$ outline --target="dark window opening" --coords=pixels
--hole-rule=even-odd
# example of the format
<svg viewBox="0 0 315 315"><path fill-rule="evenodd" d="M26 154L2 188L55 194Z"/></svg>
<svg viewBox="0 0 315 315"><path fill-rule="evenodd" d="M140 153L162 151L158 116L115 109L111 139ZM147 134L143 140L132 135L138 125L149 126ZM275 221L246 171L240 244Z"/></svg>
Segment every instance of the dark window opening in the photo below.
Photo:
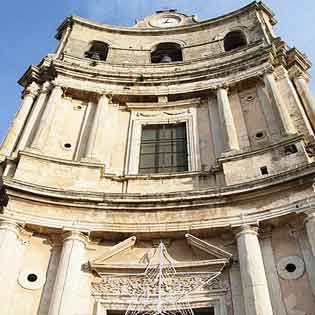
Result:
<svg viewBox="0 0 315 315"><path fill-rule="evenodd" d="M284 148L284 151L286 155L294 154L298 152L298 150L295 144L291 144L293 145L289 145Z"/></svg>
<svg viewBox="0 0 315 315"><path fill-rule="evenodd" d="M180 45L175 43L160 43L151 53L151 62L154 63L167 63L183 61L183 59L182 50Z"/></svg>
<svg viewBox="0 0 315 315"><path fill-rule="evenodd" d="M263 131L258 131L260 132L257 132L255 136L257 139L261 139L264 138L265 135Z"/></svg>
<svg viewBox="0 0 315 315"><path fill-rule="evenodd" d="M33 274L29 274L27 277L27 280L30 282L36 282L38 278L37 275Z"/></svg>
<svg viewBox="0 0 315 315"><path fill-rule="evenodd" d="M288 264L287 264L285 268L287 272L288 271L290 273L292 273L296 271L296 266L294 264L290 263Z"/></svg>
<svg viewBox="0 0 315 315"><path fill-rule="evenodd" d="M262 175L268 175L269 174L268 169L265 165L264 167L262 167L260 168L261 174Z"/></svg>
<svg viewBox="0 0 315 315"><path fill-rule="evenodd" d="M224 47L225 51L229 51L243 47L247 45L247 41L245 36L243 32L239 31L232 31L225 36L224 41Z"/></svg>
<svg viewBox="0 0 315 315"><path fill-rule="evenodd" d="M108 53L108 44L102 42L96 41L94 41L91 46L89 50L85 53L85 57L95 60L104 61L106 61Z"/></svg>
<svg viewBox="0 0 315 315"><path fill-rule="evenodd" d="M186 123L181 123L177 124L164 124L143 126L142 132L139 171L140 174L160 173L166 173L183 172L188 171L188 163L187 144L186 127Z"/></svg>

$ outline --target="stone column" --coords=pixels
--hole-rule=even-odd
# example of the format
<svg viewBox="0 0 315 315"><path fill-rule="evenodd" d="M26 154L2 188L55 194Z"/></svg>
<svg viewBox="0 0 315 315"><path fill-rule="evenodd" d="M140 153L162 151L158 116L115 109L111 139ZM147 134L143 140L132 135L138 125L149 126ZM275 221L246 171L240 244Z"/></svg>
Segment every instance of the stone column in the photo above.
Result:
<svg viewBox="0 0 315 315"><path fill-rule="evenodd" d="M78 313L87 314L89 310L80 309L80 301L77 297L81 288L80 284L80 280L82 264L82 260L84 256L87 238L83 234L78 231L69 231L64 234L62 249L55 281L50 303L48 315L73 315Z"/></svg>
<svg viewBox="0 0 315 315"><path fill-rule="evenodd" d="M55 113L58 102L60 102L63 94L63 90L61 86L54 86L52 90L48 100L44 111L39 124L34 140L32 144L32 148L40 150L42 149L46 141L50 131L52 123Z"/></svg>
<svg viewBox="0 0 315 315"><path fill-rule="evenodd" d="M315 258L315 212L307 214L307 218L305 220L305 225L309 243L311 247L314 258Z"/></svg>
<svg viewBox="0 0 315 315"><path fill-rule="evenodd" d="M273 73L267 72L266 71L264 78L265 84L268 90L273 103L276 106L280 116L283 126L284 130L286 134L294 134L296 133L296 129L291 118L288 110L286 105L280 95Z"/></svg>
<svg viewBox="0 0 315 315"><path fill-rule="evenodd" d="M0 152L2 154L8 156L13 152L21 134L26 123L28 117L31 111L34 101L34 100L37 95L39 88L37 84L34 82L28 86L23 94L23 100L19 110L3 143Z"/></svg>
<svg viewBox="0 0 315 315"><path fill-rule="evenodd" d="M245 309L246 315L273 315L273 313L267 282L262 255L258 238L258 229L247 225L243 225L240 230L240 232L236 235L242 282L244 299Z"/></svg>
<svg viewBox="0 0 315 315"><path fill-rule="evenodd" d="M315 100L310 90L308 83L309 78L308 78L307 74L301 72L293 77L293 81L297 89L299 95L302 101L308 116L313 127L315 130Z"/></svg>
<svg viewBox="0 0 315 315"><path fill-rule="evenodd" d="M22 243L20 239L20 234L22 231L21 227L17 224L13 222L9 221L0 221L0 291L1 311L1 315L7 315L11 314L12 308L12 304L15 298L14 293L15 285L16 287L21 261L22 247Z"/></svg>
<svg viewBox="0 0 315 315"><path fill-rule="evenodd" d="M220 118L223 123L225 127L226 137L226 150L229 151L234 150L238 150L239 148L238 138L233 116L228 96L228 88L224 87L219 87L217 90L217 98Z"/></svg>
<svg viewBox="0 0 315 315"><path fill-rule="evenodd" d="M22 150L29 145L32 140L32 137L35 131L36 125L43 110L47 97L47 95L50 90L50 82L46 81L42 86L40 93L33 107L31 114L22 134L20 140L16 149L16 151Z"/></svg>
<svg viewBox="0 0 315 315"><path fill-rule="evenodd" d="M109 108L109 98L104 94L100 96L95 112L88 140L85 154L85 158L88 159L102 162L106 162L101 160L101 156L104 156L105 151L102 154L103 148L104 150L103 146L106 142L106 135L104 132L104 126L102 125L106 120L106 114Z"/></svg>

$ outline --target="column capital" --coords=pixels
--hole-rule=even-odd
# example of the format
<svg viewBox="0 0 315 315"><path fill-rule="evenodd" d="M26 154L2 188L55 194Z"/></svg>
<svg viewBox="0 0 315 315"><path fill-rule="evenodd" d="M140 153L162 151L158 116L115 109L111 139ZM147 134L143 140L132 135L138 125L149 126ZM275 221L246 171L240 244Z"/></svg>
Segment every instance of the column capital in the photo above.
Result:
<svg viewBox="0 0 315 315"><path fill-rule="evenodd" d="M23 91L22 96L22 98L26 98L24 97L29 96L33 98L34 98L38 95L40 88L38 84L34 82L33 82Z"/></svg>
<svg viewBox="0 0 315 315"><path fill-rule="evenodd" d="M24 229L22 225L17 223L17 222L11 220L3 219L4 220L0 220L0 230L5 230L10 231L16 234L18 238L21 238L24 231Z"/></svg>
<svg viewBox="0 0 315 315"><path fill-rule="evenodd" d="M226 83L222 83L222 84L215 85L213 88L218 91L219 90L224 90L228 92L230 88L230 85Z"/></svg>
<svg viewBox="0 0 315 315"><path fill-rule="evenodd" d="M47 81L43 83L40 90L41 93L46 94L51 90L52 86L51 82Z"/></svg>
<svg viewBox="0 0 315 315"><path fill-rule="evenodd" d="M52 90L56 91L63 92L66 90L66 87L60 85L54 82L51 82L51 84Z"/></svg>
<svg viewBox="0 0 315 315"><path fill-rule="evenodd" d="M306 224L310 222L314 223L315 224L315 210L313 210L314 212L306 212L305 215L306 213L306 218L304 220L304 224Z"/></svg>
<svg viewBox="0 0 315 315"><path fill-rule="evenodd" d="M99 95L99 101L106 100L110 105L112 102L113 96L111 92L107 92L103 91L104 92L100 92Z"/></svg>
<svg viewBox="0 0 315 315"><path fill-rule="evenodd" d="M61 235L61 239L63 243L70 240L76 240L81 242L84 243L85 247L88 244L89 240L88 236L82 232L81 232L78 230L65 230L63 234Z"/></svg>
<svg viewBox="0 0 315 315"><path fill-rule="evenodd" d="M305 81L308 83L310 79L310 75L306 72L301 69L301 68L297 66L293 66L289 71L289 75L290 79L294 80L301 79Z"/></svg>
<svg viewBox="0 0 315 315"><path fill-rule="evenodd" d="M247 234L251 234L257 236L258 236L258 232L259 230L258 226L254 226L247 224L243 224L238 228L236 229L236 233L235 238L237 239L241 236Z"/></svg>

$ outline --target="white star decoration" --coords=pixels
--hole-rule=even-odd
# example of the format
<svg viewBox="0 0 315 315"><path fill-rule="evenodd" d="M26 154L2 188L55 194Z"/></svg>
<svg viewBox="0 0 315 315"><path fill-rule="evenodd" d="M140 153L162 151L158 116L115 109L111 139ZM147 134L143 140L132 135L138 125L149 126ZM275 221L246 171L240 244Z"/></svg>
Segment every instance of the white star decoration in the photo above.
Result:
<svg viewBox="0 0 315 315"><path fill-rule="evenodd" d="M194 291L214 281L222 272L176 272L175 268L172 262L168 257L167 250L162 241L160 243L149 262L147 267L143 275L143 286L140 293L137 296L135 302L130 304L125 314L126 315L194 315L193 311L189 303L189 295ZM183 290L183 286L178 286L178 278L189 280L189 290ZM202 277L193 277L197 275L202 275Z"/></svg>

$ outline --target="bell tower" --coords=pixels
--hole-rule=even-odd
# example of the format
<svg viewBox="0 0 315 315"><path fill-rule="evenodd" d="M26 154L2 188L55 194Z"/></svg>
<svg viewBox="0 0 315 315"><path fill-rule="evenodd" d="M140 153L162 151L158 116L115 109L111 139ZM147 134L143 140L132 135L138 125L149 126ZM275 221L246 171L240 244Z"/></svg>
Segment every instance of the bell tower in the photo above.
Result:
<svg viewBox="0 0 315 315"><path fill-rule="evenodd" d="M1 187L0 192L0 290L1 314L50 315L264 315L313 314L315 307L315 200L313 186L315 171L315 104L308 84L310 63L304 54L275 35L273 28L276 22L273 12L261 2L254 2L238 10L204 21L174 10L162 10L140 20L132 27L121 27L101 24L76 16L67 17L57 31L58 46L56 52L48 55L37 65L30 66L19 81L24 89L20 108L0 148Z"/></svg>

